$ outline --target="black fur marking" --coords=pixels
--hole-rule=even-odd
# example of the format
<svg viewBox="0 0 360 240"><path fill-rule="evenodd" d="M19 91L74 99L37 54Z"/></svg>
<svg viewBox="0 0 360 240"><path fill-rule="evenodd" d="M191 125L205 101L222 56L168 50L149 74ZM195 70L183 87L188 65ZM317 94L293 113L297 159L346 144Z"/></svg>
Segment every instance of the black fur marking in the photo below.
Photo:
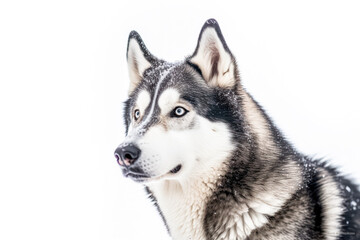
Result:
<svg viewBox="0 0 360 240"><path fill-rule="evenodd" d="M312 213L313 219L313 231L317 233L319 239L324 237L323 214L324 210L322 206L322 202L320 198L321 188L320 182L321 176L319 176L319 173L315 173L317 174L313 174L312 181L308 184L308 188L307 189L309 192L310 198L312 203L313 211L313 215Z"/></svg>
<svg viewBox="0 0 360 240"><path fill-rule="evenodd" d="M243 121L244 121L240 111L238 111L238 104L235 104L239 101L239 97L232 91L227 89L217 88L213 92L211 99L210 106L210 110L206 113L205 117L212 121L219 121L227 123L228 126L232 126L233 135L234 139L238 140L242 136L244 135L244 130Z"/></svg>
<svg viewBox="0 0 360 240"><path fill-rule="evenodd" d="M131 100L130 98L124 102L124 112L123 112L125 127L125 131L126 135L128 135L128 131L131 120L130 116Z"/></svg>
<svg viewBox="0 0 360 240"><path fill-rule="evenodd" d="M203 77L201 70L197 65L192 63L192 62L189 61L189 59L186 59L186 63L190 65L197 73Z"/></svg>

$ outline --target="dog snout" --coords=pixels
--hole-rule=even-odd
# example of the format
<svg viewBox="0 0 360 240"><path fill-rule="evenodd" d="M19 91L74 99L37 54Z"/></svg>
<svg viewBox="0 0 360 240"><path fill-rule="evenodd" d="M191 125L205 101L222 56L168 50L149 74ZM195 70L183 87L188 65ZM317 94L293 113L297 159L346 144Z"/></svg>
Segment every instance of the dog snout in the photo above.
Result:
<svg viewBox="0 0 360 240"><path fill-rule="evenodd" d="M127 145L118 147L115 151L114 155L115 155L117 162L118 160L119 165L127 167L128 166L132 165L139 157L141 153L141 151L138 147L133 144L129 144Z"/></svg>

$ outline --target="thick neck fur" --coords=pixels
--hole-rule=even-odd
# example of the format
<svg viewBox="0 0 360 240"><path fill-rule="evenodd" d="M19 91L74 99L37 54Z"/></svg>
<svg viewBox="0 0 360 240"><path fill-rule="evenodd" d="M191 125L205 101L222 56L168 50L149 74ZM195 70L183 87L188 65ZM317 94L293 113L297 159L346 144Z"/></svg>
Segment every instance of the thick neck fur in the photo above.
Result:
<svg viewBox="0 0 360 240"><path fill-rule="evenodd" d="M219 180L224 173L226 168L225 163L219 163L219 165L211 167L211 169L203 169L186 181L169 180L165 180L148 184L149 189L155 197L167 224L171 235L173 239L206 239L203 224L206 207L205 203L217 187Z"/></svg>
<svg viewBox="0 0 360 240"><path fill-rule="evenodd" d="M173 239L244 239L250 235L252 231L266 224L269 216L273 216L297 190L301 175L296 162L292 161L283 161L294 153L289 144L289 149L279 149L273 144L277 141L286 141L274 131L273 127L265 114L259 107L249 94L241 89L242 108L247 136L247 141L239 143L238 147L228 159L221 159L209 168L204 168L186 181L180 182L176 180L165 180L148 184L149 189L154 195L167 223ZM271 178L265 173L269 171L276 172Z"/></svg>
<svg viewBox="0 0 360 240"><path fill-rule="evenodd" d="M278 148L276 144L279 141L285 141L276 128L271 124L270 120L248 93L241 89L240 95L242 100L242 110L245 117L245 126L248 137L247 141L242 141L238 149L230 163L226 175L216 191L207 203L207 207L205 221L205 231L208 239L246 239L255 229L259 229L267 223L269 216L274 216L281 208L293 195L297 191L301 177L301 172L296 161L286 161L293 158L295 154L289 143L284 145L289 147L285 149Z"/></svg>

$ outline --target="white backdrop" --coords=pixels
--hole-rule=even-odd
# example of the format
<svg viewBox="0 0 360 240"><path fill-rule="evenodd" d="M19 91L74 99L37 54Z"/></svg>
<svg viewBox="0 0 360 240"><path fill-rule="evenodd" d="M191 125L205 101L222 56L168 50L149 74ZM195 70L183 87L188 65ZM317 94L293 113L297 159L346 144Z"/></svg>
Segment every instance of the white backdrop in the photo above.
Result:
<svg viewBox="0 0 360 240"><path fill-rule="evenodd" d="M210 17L217 19L230 48L237 58L243 83L270 115L299 150L308 154L331 159L332 163L360 182L360 158L358 153L360 129L359 97L360 65L360 7L358 1L240 1L229 2L211 1L180 1L176 3L147 1L83 1L79 0L59 1L0 1L0 239L116 239L120 240L143 239L169 239L159 216L146 198L141 186L123 178L112 153L123 138L122 103L126 98L128 79L125 55L128 33L134 29L140 33L151 52L157 56L169 60L180 60L194 50L201 25Z"/></svg>

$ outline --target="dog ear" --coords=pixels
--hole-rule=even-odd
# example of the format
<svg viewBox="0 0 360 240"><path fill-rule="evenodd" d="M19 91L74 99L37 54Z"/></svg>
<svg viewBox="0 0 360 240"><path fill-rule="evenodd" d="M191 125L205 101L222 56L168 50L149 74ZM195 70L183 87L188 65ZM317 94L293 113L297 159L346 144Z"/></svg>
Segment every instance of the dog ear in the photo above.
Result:
<svg viewBox="0 0 360 240"><path fill-rule="evenodd" d="M194 54L187 60L192 64L196 65L200 69L201 73L207 84L214 87L218 87L231 88L235 86L237 77L237 73L235 60L228 47L221 32L219 25L215 19L209 19L204 25L200 33L196 49Z"/></svg>
<svg viewBox="0 0 360 240"><path fill-rule="evenodd" d="M149 68L153 64L156 59L148 50L145 45L140 36L136 31L132 31L129 36L127 50L127 58L128 66L130 81L130 85L128 93L131 94L139 84L143 78L143 74L145 70Z"/></svg>

